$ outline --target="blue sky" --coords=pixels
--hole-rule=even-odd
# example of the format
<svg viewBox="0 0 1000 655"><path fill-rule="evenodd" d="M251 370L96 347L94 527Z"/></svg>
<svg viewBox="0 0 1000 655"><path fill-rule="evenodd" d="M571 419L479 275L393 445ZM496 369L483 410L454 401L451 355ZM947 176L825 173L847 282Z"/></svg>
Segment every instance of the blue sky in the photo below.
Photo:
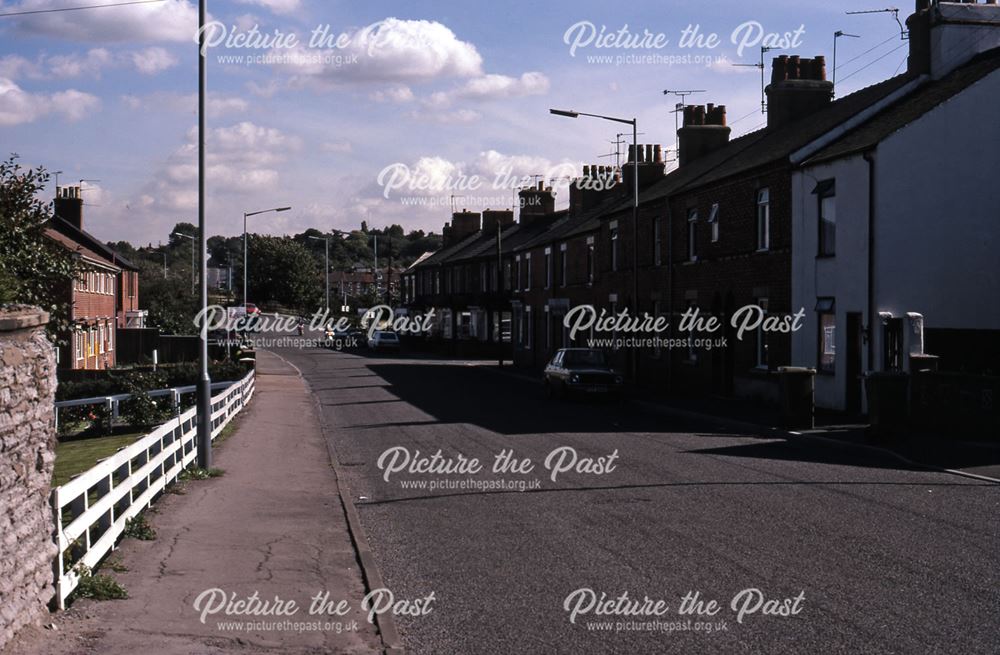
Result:
<svg viewBox="0 0 1000 655"><path fill-rule="evenodd" d="M541 173L553 179L564 204L563 176L583 163L604 163L619 125L591 119L567 120L548 115L549 106L638 118L643 142L673 146L673 99L662 96L662 89L706 89L688 102L726 104L734 136L761 126L759 70L730 64L757 62L760 48L754 32L741 58L730 38L740 24L780 36L801 28L800 45L770 54L826 55L832 71L832 34L839 29L862 36L839 41L838 95L847 93L902 71L906 52L890 14L848 16L845 11L874 8L863 0L818 4L779 0L755 3L607 2L323 2L319 0L217 0L208 9L226 35L245 35L254 24L261 33L295 34L298 48L237 48L221 44L209 50L208 232L234 235L241 230L242 212L289 204L293 211L255 218L254 230L282 235L310 227L351 229L365 219L375 226L397 222L407 229L440 230L454 203L478 209L510 205L511 190L492 188L497 173L509 180ZM100 237L142 244L164 240L173 223L197 218L194 136L197 82L196 5L187 0L167 0L151 4L0 18L0 151L17 152L25 163L62 171L61 182L86 179L86 227ZM661 47L598 47L585 37L603 28L649 44L660 35ZM0 1L0 13L95 4L73 0ZM716 48L679 47L678 38L689 24L720 38ZM340 48L309 49L310 32L323 24L343 39ZM378 179L385 169L410 171L415 188L385 188ZM296 63L237 63L231 57L297 55ZM664 60L683 55L708 58L710 64ZM626 63L616 57L660 57L652 63ZM303 59L322 55L341 58L320 64ZM581 42L572 56L566 34ZM479 178L478 190L462 181Z"/></svg>

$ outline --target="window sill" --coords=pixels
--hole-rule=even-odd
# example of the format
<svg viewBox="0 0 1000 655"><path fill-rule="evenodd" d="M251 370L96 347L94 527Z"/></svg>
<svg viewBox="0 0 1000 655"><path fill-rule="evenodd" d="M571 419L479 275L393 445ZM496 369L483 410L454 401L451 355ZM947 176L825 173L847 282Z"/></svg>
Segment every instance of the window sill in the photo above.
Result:
<svg viewBox="0 0 1000 655"><path fill-rule="evenodd" d="M771 252L770 248L769 247L767 248L759 248L754 251L755 254L765 254Z"/></svg>
<svg viewBox="0 0 1000 655"><path fill-rule="evenodd" d="M820 253L816 255L816 259L819 260L827 259L831 259L835 258L835 253L826 254Z"/></svg>

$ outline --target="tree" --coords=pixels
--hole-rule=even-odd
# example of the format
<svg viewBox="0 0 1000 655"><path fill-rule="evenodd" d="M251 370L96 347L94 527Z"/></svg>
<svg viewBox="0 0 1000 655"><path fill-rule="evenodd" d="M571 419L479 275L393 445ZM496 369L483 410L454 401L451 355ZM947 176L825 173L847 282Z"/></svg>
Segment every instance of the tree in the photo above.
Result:
<svg viewBox="0 0 1000 655"><path fill-rule="evenodd" d="M267 304L296 309L311 313L322 304L323 288L320 283L322 267L317 265L315 257L305 246L288 237L263 236L254 234L249 239L248 297L250 301L259 304Z"/></svg>
<svg viewBox="0 0 1000 655"><path fill-rule="evenodd" d="M43 167L28 170L17 163L18 155L12 155L0 164L0 303L22 303L39 306L50 314L49 334L69 328L71 285L77 266L71 253L45 236L46 223L51 219L50 205L38 199L50 177Z"/></svg>

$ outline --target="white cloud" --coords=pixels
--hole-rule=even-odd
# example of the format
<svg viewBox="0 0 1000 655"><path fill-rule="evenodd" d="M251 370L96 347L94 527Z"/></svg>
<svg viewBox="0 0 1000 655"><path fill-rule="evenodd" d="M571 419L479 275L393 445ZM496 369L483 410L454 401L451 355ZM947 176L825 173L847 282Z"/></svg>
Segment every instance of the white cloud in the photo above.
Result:
<svg viewBox="0 0 1000 655"><path fill-rule="evenodd" d="M90 49L85 55L62 55L49 57L45 62L51 76L58 78L73 78L85 75L99 77L102 70L113 63L113 57L107 49L101 48Z"/></svg>
<svg viewBox="0 0 1000 655"><path fill-rule="evenodd" d="M396 85L384 90L378 91L372 94L372 99L378 102L391 102L400 104L412 101L415 97L412 91L409 87L402 85Z"/></svg>
<svg viewBox="0 0 1000 655"><path fill-rule="evenodd" d="M19 55L12 54L0 58L0 78L5 78L10 80L25 77L29 77L36 78L41 76L41 67L37 62L33 62Z"/></svg>
<svg viewBox="0 0 1000 655"><path fill-rule="evenodd" d="M353 82L409 82L448 77L468 77L481 75L482 58L473 44L461 40L446 26L435 21L388 18L345 35L346 47L331 50L330 54L341 55L345 63L338 65L318 63L308 58L303 63L290 65L295 72L315 81L322 81L334 85ZM308 49L304 48L298 54L309 55Z"/></svg>
<svg viewBox="0 0 1000 655"><path fill-rule="evenodd" d="M277 14L285 14L293 12L299 9L300 5L300 0L236 0L242 4L250 4L264 7Z"/></svg>
<svg viewBox="0 0 1000 655"><path fill-rule="evenodd" d="M280 179L279 166L302 147L301 139L278 130L245 121L233 125L209 130L206 141L206 178L215 197L237 194L245 195L265 191L272 191L278 188ZM156 181L143 194L155 198L152 211L191 211L197 208L197 130L193 128L187 135L187 141L172 154L157 175Z"/></svg>
<svg viewBox="0 0 1000 655"><path fill-rule="evenodd" d="M484 100L544 94L548 92L550 85L548 78L540 72L526 72L518 78L496 74L490 74L471 79L461 86L450 91L443 91L432 94L426 102L429 106L442 107L448 106L458 99Z"/></svg>
<svg viewBox="0 0 1000 655"><path fill-rule="evenodd" d="M164 110L175 112L193 114L197 112L197 94L180 94L169 92L156 92L143 96L131 94L122 95L121 100L129 109L148 111ZM216 117L246 112L250 104L245 100L237 96L223 96L210 93L206 100L206 107L209 116Z"/></svg>
<svg viewBox="0 0 1000 655"><path fill-rule="evenodd" d="M409 116L417 120L434 122L445 124L466 124L475 122L481 119L481 114L473 110L467 109L445 110L431 107L409 112Z"/></svg>
<svg viewBox="0 0 1000 655"><path fill-rule="evenodd" d="M198 26L196 5L188 0L165 0L160 2L91 10L37 14L15 20L14 25L17 32L50 36L63 40L100 43L121 42L145 43L152 42L185 42L193 40ZM18 3L3 6L10 11L61 8L67 5L61 0L23 0Z"/></svg>
<svg viewBox="0 0 1000 655"><path fill-rule="evenodd" d="M50 113L61 114L66 120L76 121L81 119L100 105L99 99L92 95L72 89L51 94L30 93L24 90L10 79L0 78L0 126L7 126L33 122Z"/></svg>
<svg viewBox="0 0 1000 655"><path fill-rule="evenodd" d="M175 66L178 62L177 58L162 47L151 47L144 50L136 51L131 54L131 59L132 63L138 72L147 75L154 75Z"/></svg>

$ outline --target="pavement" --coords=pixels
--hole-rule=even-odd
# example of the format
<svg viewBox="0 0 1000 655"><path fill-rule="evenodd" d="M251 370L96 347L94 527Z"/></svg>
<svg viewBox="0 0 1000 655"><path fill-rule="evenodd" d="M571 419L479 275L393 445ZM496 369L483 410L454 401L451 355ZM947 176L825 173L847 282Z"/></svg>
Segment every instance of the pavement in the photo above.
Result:
<svg viewBox="0 0 1000 655"><path fill-rule="evenodd" d="M381 578L399 599L435 598L432 613L395 618L401 642L411 653L996 653L996 608L1000 602L1000 485L912 465L891 453L856 447L834 447L818 439L789 439L691 416L668 415L628 404L546 400L538 385L470 363L291 349L277 352L301 370L320 406L325 431ZM581 589L611 598L664 599L674 613L682 596L691 592L720 603L721 613L685 621L630 621L593 612L571 620L565 602ZM445 461L479 460L487 465L480 473L400 471L385 478L386 451L403 449L416 460L440 453ZM574 470L552 478L543 463L555 450L567 448L592 465L616 453L611 470ZM758 590L776 608L790 609L801 594L798 612L784 616L755 613L737 621L732 602L745 590ZM535 464L529 473L493 472L490 465L503 450Z"/></svg>
<svg viewBox="0 0 1000 655"><path fill-rule="evenodd" d="M129 570L111 574L128 590L128 600L104 601L78 600L67 612L52 614L53 627L24 632L6 653L49 655L131 655L138 652L165 655L360 653L382 652L379 634L360 607L366 591L339 494L338 482L319 424L313 401L296 371L272 354L260 352L256 393L248 409L239 417L236 431L214 450L214 465L224 470L222 477L181 483L183 494L165 493L147 514L158 535L154 541L123 540L113 558ZM256 591L262 600L295 600L300 608L296 614L276 617L211 614L202 623L193 603L201 593L213 587L245 599ZM346 600L352 609L345 616L308 615L311 596L328 591L330 600ZM296 622L273 629L274 625L247 625L249 621ZM323 620L320 630L305 626Z"/></svg>

